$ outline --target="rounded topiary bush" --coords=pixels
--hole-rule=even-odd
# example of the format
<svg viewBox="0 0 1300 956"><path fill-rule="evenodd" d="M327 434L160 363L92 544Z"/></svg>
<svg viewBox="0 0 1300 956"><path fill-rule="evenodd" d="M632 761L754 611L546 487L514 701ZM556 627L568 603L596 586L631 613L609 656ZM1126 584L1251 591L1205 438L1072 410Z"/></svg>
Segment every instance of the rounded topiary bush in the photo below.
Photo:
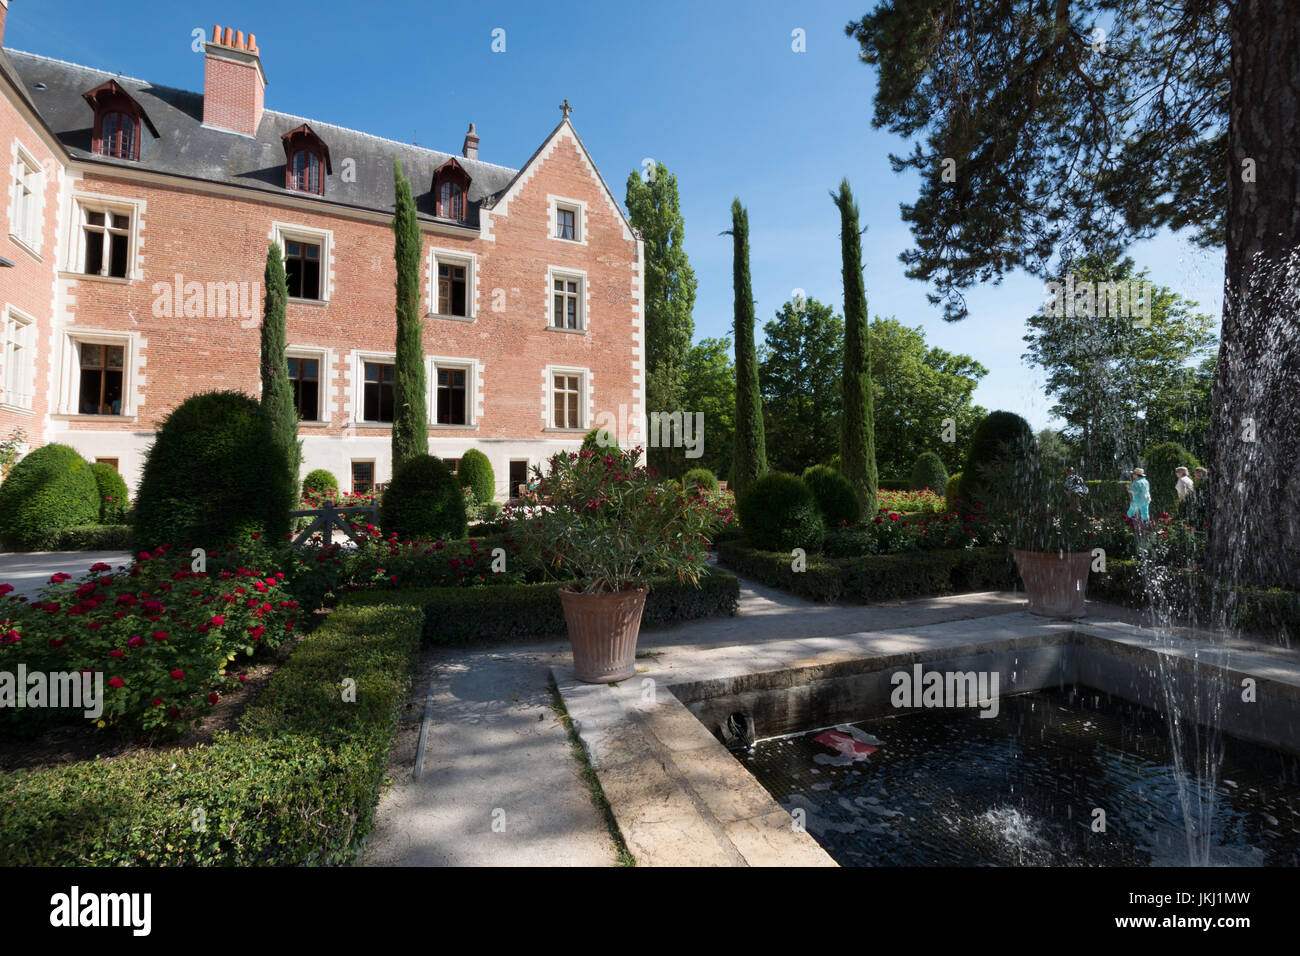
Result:
<svg viewBox="0 0 1300 956"><path fill-rule="evenodd" d="M396 470L383 495L380 508L380 524L385 535L396 534L400 540L417 539L444 540L464 537L467 523L465 496L445 462L431 455L418 455L402 463Z"/></svg>
<svg viewBox="0 0 1300 956"><path fill-rule="evenodd" d="M97 485L100 501L99 521L104 524L123 524L126 520L129 506L127 485L114 467L105 463L95 463L90 466Z"/></svg>
<svg viewBox="0 0 1300 956"><path fill-rule="evenodd" d="M581 449L602 452L608 451L613 452L619 451L617 440L613 433L603 429L596 427L589 430L584 437Z"/></svg>
<svg viewBox="0 0 1300 956"><path fill-rule="evenodd" d="M1189 476L1202 463L1178 442L1164 442L1153 445L1147 449L1143 457L1146 476L1150 485L1151 495L1150 514L1155 515L1162 513L1176 514L1178 505L1175 469L1180 466L1187 468Z"/></svg>
<svg viewBox="0 0 1300 956"><path fill-rule="evenodd" d="M694 468L687 471L683 478L683 484L687 487L694 485L711 494L718 493L718 480L712 471L706 468Z"/></svg>
<svg viewBox="0 0 1300 956"><path fill-rule="evenodd" d="M737 504L738 517L748 544L761 550L787 552L797 547L812 551L820 548L824 534L824 528L816 500L808 486L797 476L781 472L770 471L757 478L740 495Z"/></svg>
<svg viewBox="0 0 1300 956"><path fill-rule="evenodd" d="M961 487L962 473L959 471L954 473L949 477L944 489L945 507L947 511L951 512L956 510L956 506L962 495Z"/></svg>
<svg viewBox="0 0 1300 956"><path fill-rule="evenodd" d="M1005 411L995 411L986 416L977 427L962 472L961 497L966 511L999 512L1013 507L1023 499L1033 475L1036 452L1036 440L1031 427L1026 420L1017 414Z"/></svg>
<svg viewBox="0 0 1300 956"><path fill-rule="evenodd" d="M17 463L0 486L0 537L7 547L16 550L48 550L53 547L58 533L62 528L98 523L101 512L100 492L92 468L73 448L62 444L52 443L33 450Z"/></svg>
<svg viewBox="0 0 1300 956"><path fill-rule="evenodd" d="M916 459L911 474L911 490L918 490L928 489L937 494L942 494L946 487L948 480L947 470L941 458L933 452L924 452Z"/></svg>
<svg viewBox="0 0 1300 956"><path fill-rule="evenodd" d="M461 487L468 487L472 490L475 504L485 504L495 500L495 475L490 462L486 455L476 449L468 449L460 459L456 478Z"/></svg>
<svg viewBox="0 0 1300 956"><path fill-rule="evenodd" d="M813 465L803 472L802 481L813 495L825 527L834 528L842 522L857 522L861 517L861 507L852 483L843 474L827 465Z"/></svg>
<svg viewBox="0 0 1300 956"><path fill-rule="evenodd" d="M339 482L331 471L324 469L313 469L304 479L302 485L302 492L304 496L317 495L317 496L337 494L339 487Z"/></svg>
<svg viewBox="0 0 1300 956"><path fill-rule="evenodd" d="M193 395L166 416L148 453L137 493L134 522L136 544L145 550L166 543L214 548L245 543L255 532L273 543L280 541L289 529L289 514L297 490L283 447L276 444L271 424L256 400L236 391L216 391Z"/></svg>

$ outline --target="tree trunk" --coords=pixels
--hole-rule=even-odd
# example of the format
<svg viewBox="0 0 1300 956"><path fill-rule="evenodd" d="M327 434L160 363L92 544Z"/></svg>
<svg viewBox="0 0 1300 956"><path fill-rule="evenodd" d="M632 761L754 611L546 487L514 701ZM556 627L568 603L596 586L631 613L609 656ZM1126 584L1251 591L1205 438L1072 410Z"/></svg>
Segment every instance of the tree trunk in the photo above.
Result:
<svg viewBox="0 0 1300 956"><path fill-rule="evenodd" d="M1209 568L1223 582L1300 588L1300 366L1300 140L1296 117L1300 109L1300 5L1293 0L1239 0L1233 12L1229 139L1229 191L1223 329L1214 394L1210 461L1211 503Z"/></svg>

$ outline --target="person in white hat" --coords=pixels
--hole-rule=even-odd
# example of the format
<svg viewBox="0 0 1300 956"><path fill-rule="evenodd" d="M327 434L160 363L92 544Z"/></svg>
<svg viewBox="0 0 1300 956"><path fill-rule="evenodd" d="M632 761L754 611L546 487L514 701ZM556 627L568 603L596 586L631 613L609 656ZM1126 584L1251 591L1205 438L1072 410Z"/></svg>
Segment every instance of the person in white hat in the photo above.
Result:
<svg viewBox="0 0 1300 956"><path fill-rule="evenodd" d="M1132 472L1133 480L1128 488L1131 501L1126 517L1137 519L1142 526L1149 520L1150 492L1150 486L1143 468L1137 466Z"/></svg>
<svg viewBox="0 0 1300 956"><path fill-rule="evenodd" d="M1174 470L1177 477L1175 490L1179 501L1181 501L1194 491L1194 484L1192 480L1189 476L1188 469L1183 466L1179 466Z"/></svg>

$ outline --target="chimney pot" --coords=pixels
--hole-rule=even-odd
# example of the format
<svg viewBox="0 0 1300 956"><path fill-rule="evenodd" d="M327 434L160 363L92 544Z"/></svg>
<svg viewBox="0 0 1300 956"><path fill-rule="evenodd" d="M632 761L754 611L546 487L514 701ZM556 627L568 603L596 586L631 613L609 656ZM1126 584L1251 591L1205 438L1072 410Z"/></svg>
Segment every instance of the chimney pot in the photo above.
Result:
<svg viewBox="0 0 1300 956"><path fill-rule="evenodd" d="M255 35L251 33L248 36L247 47L248 51L255 54L258 52L256 42Z"/></svg>
<svg viewBox="0 0 1300 956"><path fill-rule="evenodd" d="M222 41L224 45L229 46L233 45L233 28L225 28Z"/></svg>
<svg viewBox="0 0 1300 956"><path fill-rule="evenodd" d="M214 25L213 30L212 41L210 42L216 43L220 43L221 33L221 27L218 25Z"/></svg>
<svg viewBox="0 0 1300 956"><path fill-rule="evenodd" d="M236 30L234 45L237 48L244 48L244 38L242 30Z"/></svg>

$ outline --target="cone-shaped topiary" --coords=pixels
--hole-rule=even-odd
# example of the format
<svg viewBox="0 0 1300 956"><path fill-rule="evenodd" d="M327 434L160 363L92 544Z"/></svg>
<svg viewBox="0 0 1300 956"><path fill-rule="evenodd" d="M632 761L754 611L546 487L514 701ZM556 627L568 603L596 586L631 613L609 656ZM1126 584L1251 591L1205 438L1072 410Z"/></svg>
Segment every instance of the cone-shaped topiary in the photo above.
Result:
<svg viewBox="0 0 1300 956"><path fill-rule="evenodd" d="M948 480L947 470L941 458L933 452L924 452L918 457L913 466L910 483L912 490L919 490L928 489L938 494L944 493Z"/></svg>
<svg viewBox="0 0 1300 956"><path fill-rule="evenodd" d="M683 478L683 486L688 488L694 484L710 494L718 492L718 480L712 471L706 468L694 468L687 471Z"/></svg>
<svg viewBox="0 0 1300 956"><path fill-rule="evenodd" d="M825 526L830 529L836 527L842 522L856 523L860 517L860 503L852 484L842 473L826 465L814 465L803 471L802 480L813 495Z"/></svg>
<svg viewBox="0 0 1300 956"><path fill-rule="evenodd" d="M118 471L107 463L95 463L90 466L96 482L100 498L100 522L104 524L120 524L126 521L129 506L127 486Z"/></svg>
<svg viewBox="0 0 1300 956"><path fill-rule="evenodd" d="M395 471L408 459L428 453L428 423L425 394L426 385L422 319L419 311L422 240L410 182L403 173L400 160L394 158L395 210L392 226L395 238L394 257L396 269L395 300L396 330L394 381L394 417L391 436L393 465Z"/></svg>
<svg viewBox="0 0 1300 956"><path fill-rule="evenodd" d="M324 469L313 469L302 482L302 492L304 496L316 495L317 496L338 494L339 482L331 471Z"/></svg>
<svg viewBox="0 0 1300 956"><path fill-rule="evenodd" d="M1144 467L1151 491L1150 515L1157 516L1162 513L1175 514L1178 509L1175 469L1180 466L1185 467L1189 475L1202 464L1178 442L1164 442L1153 445L1147 449L1143 457Z"/></svg>
<svg viewBox="0 0 1300 956"><path fill-rule="evenodd" d="M858 208L846 177L832 197L841 215L841 240L845 338L842 379L843 413L841 421L841 469L852 485L860 501L860 517L872 518L878 510L878 471L874 440L874 410L870 360L869 319L862 268L861 236Z"/></svg>
<svg viewBox="0 0 1300 956"><path fill-rule="evenodd" d="M961 493L964 514L977 510L987 513L1000 513L1015 509L1024 498L1035 468L1036 440L1029 423L1019 415L1006 411L994 411L985 417L976 428L962 472Z"/></svg>
<svg viewBox="0 0 1300 956"><path fill-rule="evenodd" d="M288 288L282 250L278 243L272 241L268 247L264 272L265 298L260 342L261 402L264 413L271 425L276 442L284 448L290 482L296 486L301 462L302 444L298 436L299 421L286 357Z"/></svg>
<svg viewBox="0 0 1300 956"><path fill-rule="evenodd" d="M92 468L76 451L67 445L52 443L33 450L17 463L0 486L0 536L7 547L16 550L48 550L53 547L58 532L61 528L97 523L100 518L100 495Z"/></svg>
<svg viewBox="0 0 1300 956"><path fill-rule="evenodd" d="M824 535L824 528L815 498L806 484L797 476L781 472L767 472L753 482L737 496L737 512L747 543L761 550L788 552L797 547L812 551L820 549Z"/></svg>
<svg viewBox="0 0 1300 956"><path fill-rule="evenodd" d="M285 448L276 440L271 424L256 401L236 391L215 391L190 396L164 419L146 458L133 516L137 546L148 549L167 543L213 549L247 541L249 534L258 533L274 544L281 541L289 529L289 514L297 491L296 482L290 480Z"/></svg>
<svg viewBox="0 0 1300 956"><path fill-rule="evenodd" d="M962 473L959 471L950 475L944 489L945 507L947 511L952 512L957 510L957 503L961 498L962 494L961 487Z"/></svg>
<svg viewBox="0 0 1300 956"><path fill-rule="evenodd" d="M402 463L396 470L383 495L380 510L380 524L385 535L396 534L400 540L418 539L445 540L460 538L465 535L467 520L464 494L444 461L431 455L419 455Z"/></svg>
<svg viewBox="0 0 1300 956"><path fill-rule="evenodd" d="M468 449L460 459L456 478L461 487L468 487L472 490L475 504L491 503L495 498L495 476L490 461L484 453L475 449Z"/></svg>

